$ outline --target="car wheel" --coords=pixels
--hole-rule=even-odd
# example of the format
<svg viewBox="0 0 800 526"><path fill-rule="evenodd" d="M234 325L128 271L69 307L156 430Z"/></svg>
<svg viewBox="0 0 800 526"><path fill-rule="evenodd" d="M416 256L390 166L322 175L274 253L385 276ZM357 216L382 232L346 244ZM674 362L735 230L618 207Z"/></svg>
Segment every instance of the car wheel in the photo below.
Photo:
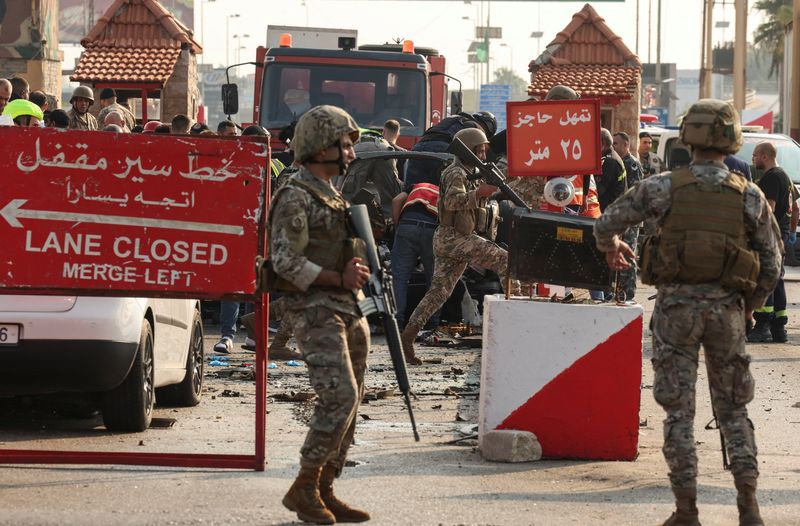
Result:
<svg viewBox="0 0 800 526"><path fill-rule="evenodd" d="M143 431L149 427L152 419L155 396L154 387L154 355L153 332L149 320L145 319L142 324L140 341L132 367L126 379L115 389L103 393L101 407L103 419L107 429L111 431L123 431L136 432Z"/></svg>
<svg viewBox="0 0 800 526"><path fill-rule="evenodd" d="M186 363L186 369L187 373L183 381L179 384L169 386L158 389L157 394L159 405L190 407L198 405L200 401L202 391L204 368L204 358L203 327L200 313L195 309L192 323L192 327Z"/></svg>

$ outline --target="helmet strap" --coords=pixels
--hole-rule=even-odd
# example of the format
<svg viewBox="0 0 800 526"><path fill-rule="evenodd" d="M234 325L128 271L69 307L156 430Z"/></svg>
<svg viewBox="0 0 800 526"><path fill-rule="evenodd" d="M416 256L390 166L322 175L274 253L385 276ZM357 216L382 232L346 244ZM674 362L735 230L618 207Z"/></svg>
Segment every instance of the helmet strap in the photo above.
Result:
<svg viewBox="0 0 800 526"><path fill-rule="evenodd" d="M311 164L334 164L338 165L339 170L339 174L345 174L346 166L344 162L344 154L343 150L341 146L341 141L337 140L334 144L328 147L334 146L337 147L339 154L338 158L330 160L317 161L311 160L305 162Z"/></svg>

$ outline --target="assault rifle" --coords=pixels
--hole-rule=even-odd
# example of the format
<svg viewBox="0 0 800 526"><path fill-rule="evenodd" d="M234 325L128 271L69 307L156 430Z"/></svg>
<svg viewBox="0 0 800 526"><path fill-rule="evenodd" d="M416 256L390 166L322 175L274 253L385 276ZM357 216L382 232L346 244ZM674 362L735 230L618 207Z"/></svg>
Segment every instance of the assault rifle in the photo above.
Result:
<svg viewBox="0 0 800 526"><path fill-rule="evenodd" d="M402 348L400 332L395 318L396 308L393 292L391 273L381 262L371 229L368 212L365 205L353 205L348 208L348 217L356 235L366 243L367 254L370 270L370 276L367 284L370 296L358 304L363 315L367 316L376 312L380 317L389 349L399 388L404 397L410 418L415 441L420 441L410 399L410 387Z"/></svg>
<svg viewBox="0 0 800 526"><path fill-rule="evenodd" d="M469 179L482 179L487 183L497 187L514 203L518 206L530 211L531 209L517 193L509 187L504 176L494 163L481 161L460 139L454 138L447 151L460 159L465 163L478 169L478 173Z"/></svg>

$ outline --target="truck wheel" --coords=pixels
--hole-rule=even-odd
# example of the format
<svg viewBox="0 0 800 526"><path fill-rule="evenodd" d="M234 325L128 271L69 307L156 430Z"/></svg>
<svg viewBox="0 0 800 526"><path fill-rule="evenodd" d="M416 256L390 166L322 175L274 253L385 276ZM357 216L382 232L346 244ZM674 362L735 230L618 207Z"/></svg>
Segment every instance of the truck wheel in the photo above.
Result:
<svg viewBox="0 0 800 526"><path fill-rule="evenodd" d="M154 354L153 333L149 320L143 319L140 340L136 355L131 369L125 380L117 387L103 394L101 404L102 415L106 428L110 431L140 432L148 428L152 419L155 396L154 389Z"/></svg>
<svg viewBox="0 0 800 526"><path fill-rule="evenodd" d="M160 405L186 407L197 406L200 402L203 382L204 366L203 326L200 313L195 309L192 323L192 327L186 363L186 374L183 381L178 384L164 387L157 390L157 398Z"/></svg>

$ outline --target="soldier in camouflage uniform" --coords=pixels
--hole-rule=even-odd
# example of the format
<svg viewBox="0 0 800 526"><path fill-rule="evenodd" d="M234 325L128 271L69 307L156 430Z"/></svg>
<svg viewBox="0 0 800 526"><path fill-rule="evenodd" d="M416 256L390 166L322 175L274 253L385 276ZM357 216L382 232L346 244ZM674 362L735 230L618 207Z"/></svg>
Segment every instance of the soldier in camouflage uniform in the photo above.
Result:
<svg viewBox="0 0 800 526"><path fill-rule="evenodd" d="M299 169L276 193L272 201L269 224L270 260L276 276L269 289L282 292L285 305L284 322L289 322L308 368L311 384L318 395L308 434L301 449L300 473L283 500L284 506L297 513L299 519L320 524L339 522L362 522L371 518L368 513L350 507L337 499L333 492L333 480L341 473L354 432L358 406L363 396L366 361L370 340L367 322L358 309L357 302L363 297L361 290L369 275L368 267L362 264L362 258L354 256L357 243L350 232L346 217L347 203L331 184L331 178L341 174L355 157L353 146L359 135L357 124L345 110L331 106L317 106L305 113L298 121L292 146Z"/></svg>
<svg viewBox="0 0 800 526"><path fill-rule="evenodd" d="M730 104L706 98L691 106L683 121L680 133L681 142L693 146L693 164L678 171L648 177L607 208L594 227L598 247L605 252L611 269L618 270L629 267L626 257L633 257L632 249L619 238L625 229L644 220L652 224L657 234L647 238L643 247L640 269L643 282L657 285L658 295L651 322L653 337L654 397L667 413L664 423L664 452L677 509L664 525L699 525L696 497L697 460L693 430L699 346L704 346L713 407L725 440L738 495L737 500L741 525L763 525L755 495L758 468L754 430L747 416L746 404L754 398L754 381L749 371L750 356L745 352L745 317L763 303L776 282L780 267L779 230L765 197L756 186L729 172L723 162L726 154L736 152L742 144L739 116Z"/></svg>
<svg viewBox="0 0 800 526"><path fill-rule="evenodd" d="M547 177L539 176L525 176L523 177L509 177L508 182L509 187L517 193L522 199L526 203L530 206L532 210L539 210L544 200L544 188L547 181ZM502 170L504 174L507 173L507 160L504 158L496 163L498 167Z"/></svg>
<svg viewBox="0 0 800 526"><path fill-rule="evenodd" d="M439 224L433 236L434 262L434 272L430 288L413 312L402 334L403 350L408 363L417 365L423 363L415 354L413 341L432 315L445 303L468 264L490 269L499 275L502 283L506 284L507 262L507 251L476 233L476 226L481 224L480 217L487 200L499 188L468 177L475 173L476 168L465 164L458 157L441 174L440 198L438 203L439 211ZM485 160L489 142L481 129L467 128L456 133L455 138L459 139L476 154L479 159Z"/></svg>
<svg viewBox="0 0 800 526"><path fill-rule="evenodd" d="M67 113L69 120L69 129L86 130L98 130L98 123L94 116L88 111L90 106L94 103L94 96L91 88L87 86L78 86L75 89L70 100L72 107Z"/></svg>
<svg viewBox="0 0 800 526"><path fill-rule="evenodd" d="M639 159L642 169L642 174L644 178L661 173L663 169L663 162L655 153L651 152L652 142L652 136L646 131L639 132L639 142L638 149Z"/></svg>

